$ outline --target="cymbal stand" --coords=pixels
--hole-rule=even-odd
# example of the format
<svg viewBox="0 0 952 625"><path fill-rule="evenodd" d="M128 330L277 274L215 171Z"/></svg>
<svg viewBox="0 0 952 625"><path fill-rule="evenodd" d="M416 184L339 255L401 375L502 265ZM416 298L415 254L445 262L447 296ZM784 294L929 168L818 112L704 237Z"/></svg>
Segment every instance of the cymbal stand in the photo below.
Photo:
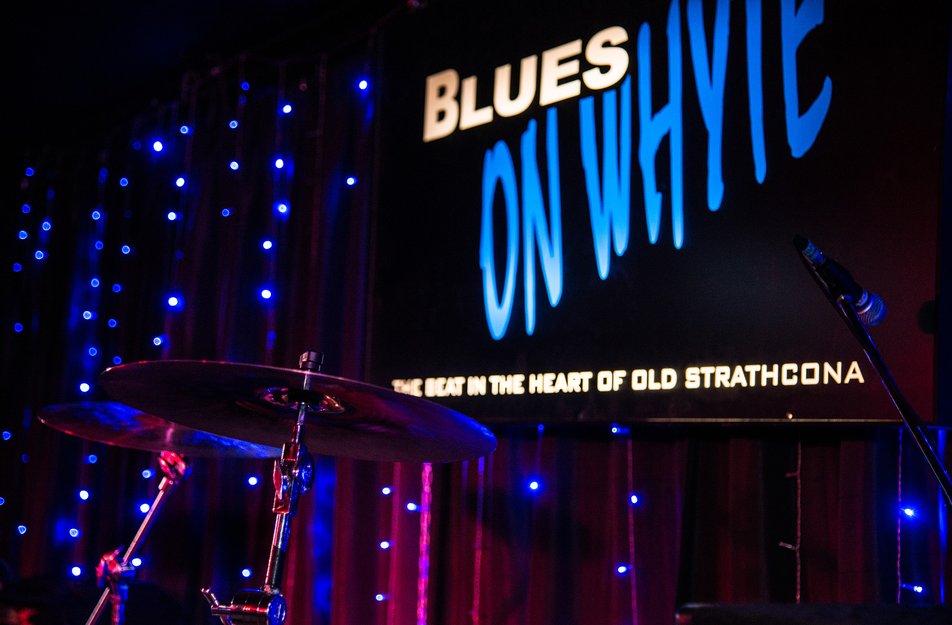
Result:
<svg viewBox="0 0 952 625"><path fill-rule="evenodd" d="M309 491L313 483L313 460L301 440L305 417L311 406L303 399L297 403L297 418L292 431L291 440L283 445L280 459L275 461L273 477L275 489L275 496L272 509L276 517L271 550L264 584L258 589L245 589L236 593L230 604L221 604L209 588L203 588L201 592L210 605L212 615L219 617L223 625L283 625L287 614L286 602L280 591L290 534L290 522L297 512L298 497ZM299 367L306 372L319 371L324 355L318 352L306 352L299 358ZM311 377L305 374L303 386L306 395L311 389Z"/></svg>
<svg viewBox="0 0 952 625"><path fill-rule="evenodd" d="M85 625L93 625L98 620L105 608L107 600L111 603L111 625L121 625L124 621L124 607L128 594L128 585L126 581L134 575L135 567L129 564L143 541L165 498L178 483L187 476L190 470L186 458L176 452L162 451L158 457L159 465L164 475L160 483L157 495L124 554L120 557L121 547L104 555L97 566L97 578L99 586L104 589L95 607L87 620Z"/></svg>

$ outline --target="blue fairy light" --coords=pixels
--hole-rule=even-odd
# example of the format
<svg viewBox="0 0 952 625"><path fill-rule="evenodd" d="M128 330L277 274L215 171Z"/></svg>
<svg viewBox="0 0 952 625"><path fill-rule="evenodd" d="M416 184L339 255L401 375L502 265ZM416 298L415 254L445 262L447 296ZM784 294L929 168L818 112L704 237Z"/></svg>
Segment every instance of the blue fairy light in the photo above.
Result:
<svg viewBox="0 0 952 625"><path fill-rule="evenodd" d="M636 505L639 501L639 497L636 493L631 493L629 499L629 500L632 505Z"/></svg>
<svg viewBox="0 0 952 625"><path fill-rule="evenodd" d="M527 484L528 489L533 492L538 492L541 487L541 482L537 479L531 479Z"/></svg>
<svg viewBox="0 0 952 625"><path fill-rule="evenodd" d="M129 255L131 252L131 247L128 245L123 245L120 250L123 255Z"/></svg>
<svg viewBox="0 0 952 625"><path fill-rule="evenodd" d="M44 251L40 250L36 250L34 254L35 259L38 260L42 260L44 259L46 255Z"/></svg>
<svg viewBox="0 0 952 625"><path fill-rule="evenodd" d="M70 528L69 533L70 537L74 538L78 538L80 535L80 530L77 528Z"/></svg>
<svg viewBox="0 0 952 625"><path fill-rule="evenodd" d="M35 174L35 170L31 167L27 167L25 170L25 174L27 177L31 177Z"/></svg>
<svg viewBox="0 0 952 625"><path fill-rule="evenodd" d="M240 166L238 162L234 160L232 160L229 164L230 169L234 171L238 170Z"/></svg>
<svg viewBox="0 0 952 625"><path fill-rule="evenodd" d="M386 600L387 596L381 593L379 593L375 595L375 600L378 602L382 602Z"/></svg>
<svg viewBox="0 0 952 625"><path fill-rule="evenodd" d="M98 353L98 349L95 347L89 347L87 351L90 357L95 357Z"/></svg>
<svg viewBox="0 0 952 625"><path fill-rule="evenodd" d="M357 85L358 89L362 91L366 91L367 90L369 86L369 82L367 79L363 78L358 81Z"/></svg>
<svg viewBox="0 0 952 625"><path fill-rule="evenodd" d="M407 502L406 507L407 511L414 512L418 510L419 508L418 504L414 502Z"/></svg>
<svg viewBox="0 0 952 625"><path fill-rule="evenodd" d="M239 124L239 122L238 121L234 119L230 121L228 125L230 129L234 129L238 128Z"/></svg>
<svg viewBox="0 0 952 625"><path fill-rule="evenodd" d="M275 159L274 163L274 167L277 169L283 169L285 164L285 161L280 157L279 157Z"/></svg>
<svg viewBox="0 0 952 625"><path fill-rule="evenodd" d="M150 508L150 504L143 502L138 507L140 513L145 514L149 512Z"/></svg>
<svg viewBox="0 0 952 625"><path fill-rule="evenodd" d="M82 313L83 318L86 320L91 320L94 316L92 311L86 310Z"/></svg>
<svg viewBox="0 0 952 625"><path fill-rule="evenodd" d="M273 296L273 292L269 289L265 288L260 291L260 297L265 300L270 300Z"/></svg>
<svg viewBox="0 0 952 625"><path fill-rule="evenodd" d="M355 185L357 181L356 177L352 176L348 176L345 181L348 187L349 186L353 186Z"/></svg>
<svg viewBox="0 0 952 625"><path fill-rule="evenodd" d="M101 240L97 240L94 244L94 248L98 251L100 251L104 249L104 244Z"/></svg>
<svg viewBox="0 0 952 625"><path fill-rule="evenodd" d="M180 126L179 130L180 134L185 135L186 135L190 134L191 130L189 126L184 124Z"/></svg>
<svg viewBox="0 0 952 625"><path fill-rule="evenodd" d="M17 262L14 262L12 268L14 273L18 273L21 272L23 267L21 263Z"/></svg>
<svg viewBox="0 0 952 625"><path fill-rule="evenodd" d="M27 531L27 526L26 526L22 524L18 525L17 530L20 535L24 535Z"/></svg>
<svg viewBox="0 0 952 625"><path fill-rule="evenodd" d="M86 458L86 462L89 464L96 464L98 461L98 456L95 454L88 454Z"/></svg>
<svg viewBox="0 0 952 625"><path fill-rule="evenodd" d="M3 506L6 502L5 498L1 496L0 497L0 506Z"/></svg>
<svg viewBox="0 0 952 625"><path fill-rule="evenodd" d="M78 496L81 501L86 501L90 498L90 494L88 490L84 489L82 489L78 491Z"/></svg>
<svg viewBox="0 0 952 625"><path fill-rule="evenodd" d="M243 578L250 578L252 574L252 570L251 569L246 567L242 569L241 574Z"/></svg>
<svg viewBox="0 0 952 625"><path fill-rule="evenodd" d="M113 328L117 327L118 323L116 319L111 319L107 320L107 325L109 328Z"/></svg>
<svg viewBox="0 0 952 625"><path fill-rule="evenodd" d="M257 485L259 482L259 478L256 476L249 476L247 479L247 484L252 487Z"/></svg>
<svg viewBox="0 0 952 625"><path fill-rule="evenodd" d="M80 392L84 393L84 394L89 392L91 387L88 383L84 382L83 382L79 384L79 388Z"/></svg>
<svg viewBox="0 0 952 625"><path fill-rule="evenodd" d="M24 329L24 327L22 323L18 322L14 323L14 332L17 333L22 333Z"/></svg>
<svg viewBox="0 0 952 625"><path fill-rule="evenodd" d="M902 507L901 512L908 518L914 518L917 516L915 508L910 507Z"/></svg>
<svg viewBox="0 0 952 625"><path fill-rule="evenodd" d="M72 576L76 577L80 577L82 575L82 571L81 567L77 566L72 566L71 571Z"/></svg>
<svg viewBox="0 0 952 625"><path fill-rule="evenodd" d="M45 231L50 231L52 227L51 221L49 220L44 220L41 225L42 230Z"/></svg>
<svg viewBox="0 0 952 625"><path fill-rule="evenodd" d="M176 187L181 188L185 187L186 181L186 180L184 176L180 176L178 177L177 177L174 183Z"/></svg>
<svg viewBox="0 0 952 625"><path fill-rule="evenodd" d="M385 496L389 496L392 492L392 488L388 486L384 486L386 487L381 488L381 493Z"/></svg>
<svg viewBox="0 0 952 625"><path fill-rule="evenodd" d="M386 550L390 548L391 544L389 541L385 540L381 541L380 540L379 546L381 550Z"/></svg>
<svg viewBox="0 0 952 625"><path fill-rule="evenodd" d="M4 430L0 435L0 439L1 437L3 441L8 441L12 438L12 434L10 431Z"/></svg>
<svg viewBox="0 0 952 625"><path fill-rule="evenodd" d="M288 204L284 202L279 202L275 204L275 208L279 214L287 214L289 210Z"/></svg>
<svg viewBox="0 0 952 625"><path fill-rule="evenodd" d="M114 293L118 293L122 291L122 285L119 283L114 283L111 288Z"/></svg>
<svg viewBox="0 0 952 625"><path fill-rule="evenodd" d="M122 187L127 187L129 184L129 179L126 177L121 177L119 180L119 185Z"/></svg>
<svg viewBox="0 0 952 625"><path fill-rule="evenodd" d="M172 308L178 308L184 305L184 302L182 298L176 295L170 295L167 300L168 306Z"/></svg>
<svg viewBox="0 0 952 625"><path fill-rule="evenodd" d="M21 208L21 212L24 214L29 214L31 211L31 205L27 203L24 203Z"/></svg>
<svg viewBox="0 0 952 625"><path fill-rule="evenodd" d="M138 557L134 557L130 562L130 564L134 567L140 567L142 564L142 559Z"/></svg>
<svg viewBox="0 0 952 625"><path fill-rule="evenodd" d="M153 150L157 153L161 152L164 148L164 146L162 142L158 140L157 140L153 142L152 146Z"/></svg>
<svg viewBox="0 0 952 625"><path fill-rule="evenodd" d="M156 346L160 346L162 345L164 341L162 336L157 336L152 339L153 344Z"/></svg>
<svg viewBox="0 0 952 625"><path fill-rule="evenodd" d="M221 210L221 213L222 217L229 217L231 214L231 209L226 207Z"/></svg>
<svg viewBox="0 0 952 625"><path fill-rule="evenodd" d="M153 469L147 468L141 472L141 474L144 479L148 479L152 478L154 474L152 470Z"/></svg>
<svg viewBox="0 0 952 625"><path fill-rule="evenodd" d="M101 283L99 279L95 277L90 280L90 286L93 288L97 288L99 287Z"/></svg>
<svg viewBox="0 0 952 625"><path fill-rule="evenodd" d="M288 103L287 103L282 106L281 111L282 113L287 115L291 113L293 109L292 105Z"/></svg>
<svg viewBox="0 0 952 625"><path fill-rule="evenodd" d="M113 363L114 365L118 365L122 363L122 358L118 356L115 356L113 359Z"/></svg>
<svg viewBox="0 0 952 625"><path fill-rule="evenodd" d="M240 83L240 87L242 91L246 91L250 90L250 84L248 81L244 81Z"/></svg>
<svg viewBox="0 0 952 625"><path fill-rule="evenodd" d="M262 242L262 248L265 250L271 250L273 246L273 242L267 239Z"/></svg>
<svg viewBox="0 0 952 625"><path fill-rule="evenodd" d="M174 211L170 211L167 213L167 217L168 221L173 221L177 220L178 216L178 214Z"/></svg>
<svg viewBox="0 0 952 625"><path fill-rule="evenodd" d="M624 564L619 564L616 568L616 572L620 575L624 575L624 574L628 573L629 569L628 565Z"/></svg>
<svg viewBox="0 0 952 625"><path fill-rule="evenodd" d="M25 230L20 230L18 234L18 239L23 240L27 239L29 235L28 234Z"/></svg>

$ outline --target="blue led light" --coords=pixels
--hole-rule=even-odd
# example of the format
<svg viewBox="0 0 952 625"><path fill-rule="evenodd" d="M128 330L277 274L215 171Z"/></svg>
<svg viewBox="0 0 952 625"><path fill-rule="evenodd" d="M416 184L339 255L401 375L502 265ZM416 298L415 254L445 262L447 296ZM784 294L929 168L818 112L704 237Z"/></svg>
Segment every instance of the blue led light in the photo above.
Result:
<svg viewBox="0 0 952 625"><path fill-rule="evenodd" d="M104 244L101 240L97 240L94 244L95 249L100 251L104 248Z"/></svg>
<svg viewBox="0 0 952 625"><path fill-rule="evenodd" d="M389 549L391 545L390 541L384 540L379 543L379 545L380 549L385 550Z"/></svg>
<svg viewBox="0 0 952 625"><path fill-rule="evenodd" d="M177 296L173 295L168 297L167 302L169 307L175 308L179 307L183 305L183 300Z"/></svg>
<svg viewBox="0 0 952 625"><path fill-rule="evenodd" d="M84 394L89 392L91 387L88 383L84 382L83 382L79 384L79 388L80 392L84 393Z"/></svg>
<svg viewBox="0 0 952 625"><path fill-rule="evenodd" d="M118 365L122 363L122 358L118 356L115 356L113 359L113 363L116 365Z"/></svg>
<svg viewBox="0 0 952 625"><path fill-rule="evenodd" d="M125 187L129 185L129 179L125 177L121 177L119 180L119 184L121 187Z"/></svg>
<svg viewBox="0 0 952 625"><path fill-rule="evenodd" d="M82 575L82 571L81 567L77 566L72 566L71 571L72 576L76 577L80 577Z"/></svg>
<svg viewBox="0 0 952 625"><path fill-rule="evenodd" d="M15 323L14 324L14 332L17 333L22 333L24 329L24 327L21 323L17 322Z"/></svg>
<svg viewBox="0 0 952 625"><path fill-rule="evenodd" d="M150 504L146 503L141 503L138 507L140 513L145 514L149 512L150 508Z"/></svg>
<svg viewBox="0 0 952 625"><path fill-rule="evenodd" d="M134 140L131 145L134 150L137 151L141 150L142 146L142 142L138 140Z"/></svg>
<svg viewBox="0 0 952 625"><path fill-rule="evenodd" d="M407 511L414 512L418 510L419 506L414 502L407 502L406 507Z"/></svg>
<svg viewBox="0 0 952 625"><path fill-rule="evenodd" d="M916 517L916 512L914 508L909 507L905 507L901 509L901 511L905 516L909 518L913 518Z"/></svg>
<svg viewBox="0 0 952 625"><path fill-rule="evenodd" d="M1 497L0 498L0 506L3 506L6 502L5 498Z"/></svg>
<svg viewBox="0 0 952 625"><path fill-rule="evenodd" d="M155 140L152 145L153 150L157 153L162 151L164 147L164 146L161 141Z"/></svg>
<svg viewBox="0 0 952 625"><path fill-rule="evenodd" d="M152 341L155 346L161 346L163 343L163 338L160 336L155 336Z"/></svg>
<svg viewBox="0 0 952 625"><path fill-rule="evenodd" d="M25 214L29 214L31 211L31 207L28 203L24 203L21 208L22 213Z"/></svg>
<svg viewBox="0 0 952 625"><path fill-rule="evenodd" d="M4 430L0 435L0 439L1 437L3 441L8 441L12 438L12 434L10 431Z"/></svg>
<svg viewBox="0 0 952 625"><path fill-rule="evenodd" d="M252 574L252 570L249 568L243 568L241 572L242 577L246 578L250 578Z"/></svg>
<svg viewBox="0 0 952 625"><path fill-rule="evenodd" d="M382 594L383 593L379 593L375 595L375 600L378 602L382 602L386 600L386 595Z"/></svg>
<svg viewBox="0 0 952 625"><path fill-rule="evenodd" d="M247 479L247 484L250 486L255 486L257 485L259 481L258 477L254 476L249 476Z"/></svg>
<svg viewBox="0 0 952 625"><path fill-rule="evenodd" d="M145 468L141 473L142 477L145 479L150 479L153 475L154 474L152 470L148 468Z"/></svg>
<svg viewBox="0 0 952 625"><path fill-rule="evenodd" d="M262 289L260 292L260 297L265 300L268 300L272 298L273 294L271 290L267 289Z"/></svg>
<svg viewBox="0 0 952 625"><path fill-rule="evenodd" d="M275 208L278 212L282 214L286 214L288 212L289 208L288 204L283 202L280 202L275 204Z"/></svg>
<svg viewBox="0 0 952 625"><path fill-rule="evenodd" d="M113 328L117 327L118 323L116 319L111 319L107 320L107 325L109 328Z"/></svg>
<svg viewBox="0 0 952 625"><path fill-rule="evenodd" d="M279 157L275 159L274 163L274 167L277 169L281 169L284 167L285 163L283 159Z"/></svg>
<svg viewBox="0 0 952 625"><path fill-rule="evenodd" d="M44 220L41 225L42 230L46 231L50 231L52 227L51 221L48 220Z"/></svg>
<svg viewBox="0 0 952 625"><path fill-rule="evenodd" d="M281 112L285 114L289 114L291 113L293 109L291 104L284 104L281 109Z"/></svg>
<svg viewBox="0 0 952 625"><path fill-rule="evenodd" d="M176 187L181 188L185 187L186 181L185 177L181 176L180 176L178 177L177 177L174 183Z"/></svg>
<svg viewBox="0 0 952 625"><path fill-rule="evenodd" d="M234 129L238 128L239 124L240 123L236 120L231 120L228 125L230 129Z"/></svg>
<svg viewBox="0 0 952 625"><path fill-rule="evenodd" d="M262 247L264 250L268 250L272 249L273 245L273 241L265 239L262 243Z"/></svg>
<svg viewBox="0 0 952 625"><path fill-rule="evenodd" d="M632 493L629 498L630 503L633 505L637 504L639 501L639 497L636 493Z"/></svg>
<svg viewBox="0 0 952 625"><path fill-rule="evenodd" d="M78 491L78 495L79 499L83 501L87 501L89 499L90 495L89 491L84 489L82 489Z"/></svg>
<svg viewBox="0 0 952 625"><path fill-rule="evenodd" d="M131 565L135 567L140 567L142 564L142 559L138 557L134 557L130 562Z"/></svg>
<svg viewBox="0 0 952 625"><path fill-rule="evenodd" d="M123 255L127 255L131 253L131 247L128 245L123 245L120 250Z"/></svg>
<svg viewBox="0 0 952 625"><path fill-rule="evenodd" d="M911 591L917 594L924 594L925 589L922 585L916 584L901 584L901 588Z"/></svg>
<svg viewBox="0 0 952 625"><path fill-rule="evenodd" d="M27 527L26 526L21 524L22 525L18 525L17 530L20 535L24 535L27 531Z"/></svg>
<svg viewBox="0 0 952 625"><path fill-rule="evenodd" d="M93 314L91 311L87 310L82 313L83 318L86 320L90 320L93 318Z"/></svg>
<svg viewBox="0 0 952 625"><path fill-rule="evenodd" d="M240 86L241 90L246 91L250 90L250 86L249 82L245 81L244 81L240 83Z"/></svg>
<svg viewBox="0 0 952 625"><path fill-rule="evenodd" d="M94 454L88 454L86 458L86 462L89 464L96 464L98 461L98 456Z"/></svg>
<svg viewBox="0 0 952 625"><path fill-rule="evenodd" d="M348 176L345 181L348 187L349 186L353 186L356 184L357 180L354 176Z"/></svg>
<svg viewBox="0 0 952 625"><path fill-rule="evenodd" d="M25 454L21 454L21 463L25 464L29 462L29 454L23 453Z"/></svg>
<svg viewBox="0 0 952 625"><path fill-rule="evenodd" d="M118 293L122 291L122 285L118 283L114 283L112 286L112 290L114 293Z"/></svg>
<svg viewBox="0 0 952 625"><path fill-rule="evenodd" d="M28 238L28 233L24 230L20 230L18 234L18 238L21 240L24 240Z"/></svg>
<svg viewBox="0 0 952 625"><path fill-rule="evenodd" d="M239 163L236 161L232 160L229 164L230 169L236 172L239 168Z"/></svg>
<svg viewBox="0 0 952 625"><path fill-rule="evenodd" d="M23 265L18 262L14 262L12 268L14 273L18 273L22 271L22 266Z"/></svg>
<svg viewBox="0 0 952 625"><path fill-rule="evenodd" d="M99 279L95 277L90 280L90 286L93 288L97 288L99 287L101 283Z"/></svg>
<svg viewBox="0 0 952 625"><path fill-rule="evenodd" d="M178 217L177 213L173 211L168 211L167 216L168 221L175 221Z"/></svg>
<svg viewBox="0 0 952 625"><path fill-rule="evenodd" d="M364 91L368 89L369 85L369 83L367 79L360 79L357 84L357 86L359 90Z"/></svg>
<svg viewBox="0 0 952 625"><path fill-rule="evenodd" d="M94 357L98 354L98 349L94 347L89 347L91 348L88 348L87 352L89 356Z"/></svg>
<svg viewBox="0 0 952 625"><path fill-rule="evenodd" d="M388 486L384 486L386 487L381 488L381 494L388 496L392 493L392 488Z"/></svg>
<svg viewBox="0 0 952 625"><path fill-rule="evenodd" d="M191 129L186 125L181 125L179 129L180 134L184 135L188 135L191 131Z"/></svg>
<svg viewBox="0 0 952 625"><path fill-rule="evenodd" d="M540 481L536 479L532 479L526 484L529 490L534 492L538 491L541 487Z"/></svg>
<svg viewBox="0 0 952 625"><path fill-rule="evenodd" d="M625 574L629 571L629 567L625 564L621 564L616 567L616 572L621 575Z"/></svg>
<svg viewBox="0 0 952 625"><path fill-rule="evenodd" d="M44 251L40 250L36 250L34 256L37 260L43 260L46 256Z"/></svg>
<svg viewBox="0 0 952 625"><path fill-rule="evenodd" d="M230 213L232 212L230 208L223 208L221 211L221 215L224 217L228 217L232 214Z"/></svg>
<svg viewBox="0 0 952 625"><path fill-rule="evenodd" d="M80 535L80 530L76 528L71 528L69 531L69 535L73 538L78 538Z"/></svg>
<svg viewBox="0 0 952 625"><path fill-rule="evenodd" d="M35 174L35 170L31 167L27 167L25 170L25 174L27 177L31 177Z"/></svg>

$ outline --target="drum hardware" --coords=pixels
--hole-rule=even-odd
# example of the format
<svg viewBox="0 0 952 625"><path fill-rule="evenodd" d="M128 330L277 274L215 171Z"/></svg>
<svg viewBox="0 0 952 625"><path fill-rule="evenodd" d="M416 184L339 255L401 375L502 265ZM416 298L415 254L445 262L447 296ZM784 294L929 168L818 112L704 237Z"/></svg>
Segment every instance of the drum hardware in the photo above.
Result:
<svg viewBox="0 0 952 625"><path fill-rule="evenodd" d="M134 575L135 569L131 562L153 522L164 500L176 485L187 476L190 470L185 457L175 452L165 451L160 453L158 461L164 475L159 485L158 492L129 546L120 557L121 547L104 555L97 566L97 578L99 586L104 589L95 607L87 620L85 625L94 625L104 611L107 600L111 605L111 625L122 625L124 621L124 608L128 595L128 580Z"/></svg>

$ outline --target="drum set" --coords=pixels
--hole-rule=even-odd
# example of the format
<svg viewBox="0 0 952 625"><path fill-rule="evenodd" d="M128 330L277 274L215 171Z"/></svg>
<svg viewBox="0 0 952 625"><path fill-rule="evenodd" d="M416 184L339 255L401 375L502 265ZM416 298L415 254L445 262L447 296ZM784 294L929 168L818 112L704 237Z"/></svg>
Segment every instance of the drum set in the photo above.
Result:
<svg viewBox="0 0 952 625"><path fill-rule="evenodd" d="M129 546L103 555L96 572L103 591L85 625L94 625L109 604L112 625L122 625L133 559L167 495L189 474L188 457L274 458L274 531L265 579L259 588L238 591L229 604L220 603L209 587L200 590L223 625L283 625L288 612L281 590L291 526L300 497L313 486L313 453L377 461L448 462L484 456L495 450L495 436L482 425L452 410L423 399L360 382L319 373L323 355L309 350L300 356L297 369L227 362L183 360L147 361L116 366L101 373L99 383L113 401L63 404L43 408L36 416L48 426L88 440L157 453L163 475L155 498Z"/></svg>

